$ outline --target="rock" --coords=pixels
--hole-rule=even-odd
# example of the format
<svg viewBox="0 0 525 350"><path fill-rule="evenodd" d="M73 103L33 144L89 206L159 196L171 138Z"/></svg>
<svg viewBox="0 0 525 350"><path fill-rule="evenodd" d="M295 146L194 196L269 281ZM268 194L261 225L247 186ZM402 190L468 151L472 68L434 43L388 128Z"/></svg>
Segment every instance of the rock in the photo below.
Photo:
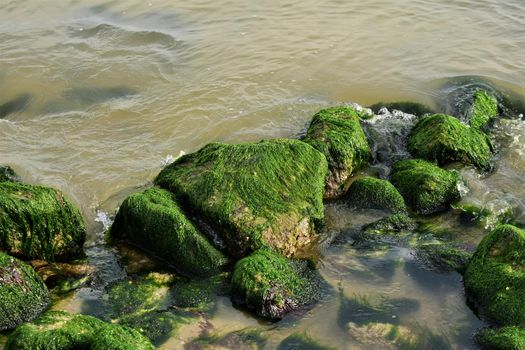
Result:
<svg viewBox="0 0 525 350"><path fill-rule="evenodd" d="M19 178L12 168L8 166L0 166L0 182L18 182Z"/></svg>
<svg viewBox="0 0 525 350"><path fill-rule="evenodd" d="M303 349L314 350L333 350L336 348L329 347L321 344L316 340L312 338L309 334L305 332L306 333L294 333L289 336L282 341L279 345L277 349L280 350L299 350Z"/></svg>
<svg viewBox="0 0 525 350"><path fill-rule="evenodd" d="M270 246L287 256L295 256L318 239L314 228L324 220L323 197L325 177L327 173L327 164L323 155L309 145L300 141L281 139L234 145L214 143L206 146L197 152L182 157L161 171L155 181L158 185L175 193L177 199L205 221L217 232L225 243L231 256L242 257L264 246Z"/></svg>
<svg viewBox="0 0 525 350"><path fill-rule="evenodd" d="M146 350L155 349L148 339L135 330L117 325L106 323L92 316L80 315L75 315L59 311L48 311L32 323L26 323L17 328L10 336L6 345L6 350L31 350L35 349L58 350L81 349L104 350L110 349L115 350Z"/></svg>
<svg viewBox="0 0 525 350"><path fill-rule="evenodd" d="M406 212L406 206L403 197L399 192L389 181L370 177L365 177L357 180L352 183L346 195L346 197L350 203L362 208L371 209L379 209L388 211L394 213L401 213Z"/></svg>
<svg viewBox="0 0 525 350"><path fill-rule="evenodd" d="M493 147L487 135L477 129L466 126L454 117L442 114L437 114L425 117L420 120L413 129L409 137L408 145L408 149L414 157L438 162L439 166L452 162L461 162L467 164L471 164L482 170L489 170L491 166L490 164L491 154Z"/></svg>
<svg viewBox="0 0 525 350"><path fill-rule="evenodd" d="M44 283L34 270L27 264L15 258L0 252L0 331L13 329L21 323L31 321L40 315L48 306L50 301L48 291Z"/></svg>
<svg viewBox="0 0 525 350"><path fill-rule="evenodd" d="M30 262L31 265L42 279L48 288L53 290L53 293L60 294L64 294L81 287L91 281L95 271L94 267L84 262L77 262L73 264L65 263L51 263L41 260L34 260Z"/></svg>
<svg viewBox="0 0 525 350"><path fill-rule="evenodd" d="M329 172L326 183L325 197L330 198L339 196L343 193L344 187L346 181L354 171L367 164L370 157L370 152L368 142L360 123L360 114L353 107L334 107L319 111L314 117L303 140L324 154L328 162Z"/></svg>
<svg viewBox="0 0 525 350"><path fill-rule="evenodd" d="M289 312L307 304L313 303L319 299L321 290L320 277L303 262L290 260L267 248L262 248L251 255L237 262L234 268L231 285L233 303L244 305L253 310L260 316L272 319L279 319Z"/></svg>
<svg viewBox="0 0 525 350"><path fill-rule="evenodd" d="M370 224L364 226L362 232L368 237L372 236L381 235L396 234L402 231L410 231L415 230L418 226L416 222L406 214L393 214Z"/></svg>
<svg viewBox="0 0 525 350"><path fill-rule="evenodd" d="M421 117L427 114L434 114L435 112L431 109L423 104L407 101L403 101L399 102L379 102L369 107L377 115L382 108L386 108L391 111L396 110Z"/></svg>
<svg viewBox="0 0 525 350"><path fill-rule="evenodd" d="M207 332L195 339L189 344L188 348L197 350L204 349L229 349L252 350L262 350L265 346L268 340L268 336L262 333L264 332L257 328L246 328L224 334L211 333Z"/></svg>
<svg viewBox="0 0 525 350"><path fill-rule="evenodd" d="M121 205L110 231L110 238L115 239L124 239L139 247L153 252L170 263L179 271L184 274L206 276L215 274L221 271L228 262L228 258L212 245L209 241L188 218L177 203L173 200L173 196L170 192L157 188L152 188L143 192L131 195Z"/></svg>
<svg viewBox="0 0 525 350"><path fill-rule="evenodd" d="M475 339L478 344L482 349L491 350L525 350L525 328L509 326L498 329L493 329L489 328L483 329L476 334Z"/></svg>
<svg viewBox="0 0 525 350"><path fill-rule="evenodd" d="M428 244L423 244L417 247L415 252L416 258L419 261L430 270L438 272L450 272L455 271L461 274L464 273L472 254L464 249L449 243L426 243Z"/></svg>
<svg viewBox="0 0 525 350"><path fill-rule="evenodd" d="M483 130L488 126L494 117L498 116L499 113L498 102L496 98L485 90L479 90L474 93L472 100L472 103L469 108L465 118L468 122L472 128Z"/></svg>
<svg viewBox="0 0 525 350"><path fill-rule="evenodd" d="M4 118L10 114L21 112L25 110L28 106L31 100L31 95L27 94L21 94L13 99L0 105L0 119Z"/></svg>
<svg viewBox="0 0 525 350"><path fill-rule="evenodd" d="M460 194L458 188L459 175L455 172L442 169L435 165L426 161L414 159L399 162L394 165L394 172L391 179L393 184L403 196L406 202L413 210L419 214L431 214L449 209L451 203L460 199Z"/></svg>
<svg viewBox="0 0 525 350"><path fill-rule="evenodd" d="M467 268L464 278L464 282L467 295L479 309L481 314L501 325L508 325L525 326L525 275L524 271L525 265L525 231L511 225L501 225L485 236L478 246Z"/></svg>
<svg viewBox="0 0 525 350"><path fill-rule="evenodd" d="M8 253L27 260L38 259L49 261L66 261L83 256L83 249L86 233L84 221L79 210L65 198L61 192L51 188L11 182L0 182L0 249Z"/></svg>

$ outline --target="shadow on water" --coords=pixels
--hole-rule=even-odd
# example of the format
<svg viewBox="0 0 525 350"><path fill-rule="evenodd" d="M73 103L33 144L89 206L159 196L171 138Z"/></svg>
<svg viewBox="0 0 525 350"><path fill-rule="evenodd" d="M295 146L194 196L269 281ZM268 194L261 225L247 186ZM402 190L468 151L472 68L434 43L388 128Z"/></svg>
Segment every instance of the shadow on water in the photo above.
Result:
<svg viewBox="0 0 525 350"><path fill-rule="evenodd" d="M0 118L4 118L9 115L15 113L23 111L27 108L32 98L30 94L21 94L15 98L5 103L0 105Z"/></svg>
<svg viewBox="0 0 525 350"><path fill-rule="evenodd" d="M83 105L87 105L105 102L113 99L124 98L137 94L137 91L125 86L117 86L113 87L102 88L96 87L79 87L73 88L68 90L63 93L63 97L70 102L74 102Z"/></svg>

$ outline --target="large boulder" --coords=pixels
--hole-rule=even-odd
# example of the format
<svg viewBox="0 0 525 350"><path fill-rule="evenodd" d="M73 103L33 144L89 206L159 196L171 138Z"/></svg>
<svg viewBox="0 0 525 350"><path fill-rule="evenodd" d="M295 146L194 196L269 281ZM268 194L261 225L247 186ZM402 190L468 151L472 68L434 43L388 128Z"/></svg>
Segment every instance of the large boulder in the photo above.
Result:
<svg viewBox="0 0 525 350"><path fill-rule="evenodd" d="M416 212L420 214L430 214L442 211L447 210L452 202L460 198L460 194L458 188L459 175L455 172L442 169L435 165L426 161L417 159L400 161L394 165L394 172L391 179L393 184L403 196L407 204Z"/></svg>
<svg viewBox="0 0 525 350"><path fill-rule="evenodd" d="M325 178L327 171L327 163L323 155L311 146L301 141L280 139L233 145L216 143L210 144L195 153L184 156L161 171L154 183L173 192L179 201L207 222L221 237L232 255L242 257L264 246L270 246L287 256L295 256L304 248L309 246L318 238L314 228L324 220L323 197Z"/></svg>
<svg viewBox="0 0 525 350"><path fill-rule="evenodd" d="M315 114L311 123L303 140L324 154L328 161L329 171L326 181L326 188L325 197L335 197L343 193L345 183L352 173L357 169L367 164L370 157L370 151L367 139L360 123L359 113L353 107L334 107L332 108L324 109Z"/></svg>
<svg viewBox="0 0 525 350"><path fill-rule="evenodd" d="M501 225L485 236L478 246L467 268L464 278L465 288L468 296L479 309L483 316L501 325L508 325L525 326L525 231L511 225Z"/></svg>
<svg viewBox="0 0 525 350"><path fill-rule="evenodd" d="M228 263L228 258L224 256L188 218L178 204L174 201L173 194L165 190L157 188L152 188L143 192L131 195L124 201L119 210L110 231L110 238L115 239L124 239L139 247L153 252L169 262L182 273L189 275L196 275L205 276L217 273Z"/></svg>
<svg viewBox="0 0 525 350"><path fill-rule="evenodd" d="M289 312L303 305L317 301L320 295L321 286L320 279L316 272L310 269L304 261L289 260L270 249L264 248L255 252L251 255L237 262L234 268L231 285L233 300L236 304L244 305L253 310L260 316L272 319L279 319Z"/></svg>
<svg viewBox="0 0 525 350"><path fill-rule="evenodd" d="M48 311L32 323L26 323L17 328L9 337L6 346L5 350L32 350L36 349L57 350L89 349L96 350L110 349L115 350L151 350L155 349L151 342L137 331L132 329L113 324L106 323L92 316L80 315L75 315L59 311Z"/></svg>
<svg viewBox="0 0 525 350"><path fill-rule="evenodd" d="M442 165L452 162L461 162L467 164L471 164L483 170L490 170L490 163L492 148L491 142L487 135L475 128L467 126L452 116L441 114L434 115L425 117L420 120L413 129L409 137L408 144L408 149L414 157L435 161Z"/></svg>
<svg viewBox="0 0 525 350"><path fill-rule="evenodd" d="M49 294L47 288L41 279L33 269L25 263L15 258L0 252L0 331L13 329L21 323L31 321L47 308L49 304Z"/></svg>
<svg viewBox="0 0 525 350"><path fill-rule="evenodd" d="M346 195L347 198L350 203L361 208L376 209L384 210L394 213L401 213L406 212L406 206L403 197L399 192L389 181L370 177L365 177L357 180L352 183Z"/></svg>
<svg viewBox="0 0 525 350"><path fill-rule="evenodd" d="M49 261L65 261L82 256L86 233L84 221L79 210L57 190L51 188L11 182L0 182L0 249L8 253L27 260L38 259Z"/></svg>

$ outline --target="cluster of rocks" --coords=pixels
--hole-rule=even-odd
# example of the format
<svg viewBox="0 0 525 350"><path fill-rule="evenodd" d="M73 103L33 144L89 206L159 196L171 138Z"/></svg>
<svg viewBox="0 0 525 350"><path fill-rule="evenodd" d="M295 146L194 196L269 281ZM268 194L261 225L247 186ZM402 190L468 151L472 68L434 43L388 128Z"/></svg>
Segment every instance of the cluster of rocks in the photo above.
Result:
<svg viewBox="0 0 525 350"><path fill-rule="evenodd" d="M315 302L321 297L324 283L311 264L324 220L324 200L339 200L358 207L384 210L389 215L363 228L365 239L414 229L418 217L448 210L461 197L459 172L445 168L446 164L457 163L473 166L484 172L490 171L494 148L488 133L492 120L500 114L497 98L479 89L473 93L470 105L460 119L449 115L428 113L427 109L411 103L406 106L421 114L408 136L407 147L412 157L393 164L390 178L355 176L356 171L370 164L372 156L367 136L362 126L371 115L365 110L349 106L328 108L316 113L302 140L276 139L252 143L232 144L211 143L194 153L183 156L162 170L154 181L154 186L124 200L107 235L109 242L131 244L165 261L181 275L191 279L184 285L170 280L167 284L179 288L181 305L199 305L207 298L194 297L216 278L229 285L228 292L233 302L245 307L266 318L279 319L291 311ZM148 317L149 309L136 298L115 311L120 318L119 324L109 324L93 317L48 311L37 318L50 304L47 287L31 267L18 259L46 261L50 263L67 262L82 257L86 226L79 212L58 190L20 183L10 168L0 170L0 251L0 290L0 330L16 329L9 339L6 349L32 349L46 343L53 349L66 349L71 347L145 349L153 348L148 339L132 328ZM514 226L499 226L483 240L472 257L464 251L438 245L421 247L421 252L431 260L465 274L465 286L469 296L485 317L504 327L482 331L478 337L480 343L490 348L506 348L497 344L523 344L525 320L525 279L523 275L525 232ZM399 334L398 340L414 345L419 340L407 331L385 325L376 325L373 331L379 334ZM163 289L166 282L140 280L140 290ZM111 287L116 301L125 301L128 289L125 285ZM347 326L358 336L370 324L364 323Z"/></svg>

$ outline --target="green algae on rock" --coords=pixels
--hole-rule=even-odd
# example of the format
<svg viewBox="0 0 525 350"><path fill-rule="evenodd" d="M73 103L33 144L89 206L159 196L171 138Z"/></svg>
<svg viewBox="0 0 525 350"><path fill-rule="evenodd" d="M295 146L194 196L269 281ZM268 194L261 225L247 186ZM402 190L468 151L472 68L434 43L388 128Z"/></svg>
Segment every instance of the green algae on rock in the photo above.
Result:
<svg viewBox="0 0 525 350"><path fill-rule="evenodd" d="M335 348L330 347L323 345L313 338L306 332L300 333L294 333L284 339L279 345L277 349L280 350L335 350Z"/></svg>
<svg viewBox="0 0 525 350"><path fill-rule="evenodd" d="M509 326L498 329L487 328L481 330L474 336L477 343L482 349L491 350L525 350L525 329L514 326Z"/></svg>
<svg viewBox="0 0 525 350"><path fill-rule="evenodd" d="M13 329L21 323L31 321L47 308L49 304L49 294L47 288L41 279L33 269L27 264L15 258L0 252L0 331Z"/></svg>
<svg viewBox="0 0 525 350"><path fill-rule="evenodd" d="M415 157L437 162L442 165L452 162L461 162L467 164L471 164L482 170L489 170L491 166L490 163L492 147L489 137L482 132L474 128L466 126L454 117L442 114L436 114L434 115L425 117L420 120L413 129L409 137L408 144L408 150Z"/></svg>
<svg viewBox="0 0 525 350"><path fill-rule="evenodd" d="M379 235L397 234L403 231L410 231L415 230L418 226L414 219L405 214L392 214L372 223L364 226L362 232L362 238L368 238Z"/></svg>
<svg viewBox="0 0 525 350"><path fill-rule="evenodd" d="M319 299L321 290L320 277L306 265L305 261L296 261L287 259L270 249L263 248L237 262L234 268L231 284L233 299L235 303L247 306L261 316L272 319L282 318L285 314L301 306L315 302Z"/></svg>
<svg viewBox="0 0 525 350"><path fill-rule="evenodd" d="M11 167L7 166L0 166L0 182L6 182L8 181L13 182L17 182L20 180L19 179L17 175Z"/></svg>
<svg viewBox="0 0 525 350"><path fill-rule="evenodd" d="M318 239L314 228L324 220L323 199L327 162L322 154L306 143L296 140L273 140L233 145L216 143L210 144L195 153L183 156L163 170L155 180L156 184L173 192L179 201L190 208L196 215L200 215L222 238L231 254L237 257L242 257L264 246L270 246L286 256L295 256Z"/></svg>
<svg viewBox="0 0 525 350"><path fill-rule="evenodd" d="M360 114L353 107L331 107L333 108L324 109L315 114L304 138L303 141L310 144L318 150L323 153L328 161L329 171L326 181L326 186L325 197L336 197L342 194L344 187L346 181L354 171L367 164L370 157L370 151L367 139L360 123Z"/></svg>
<svg viewBox="0 0 525 350"><path fill-rule="evenodd" d="M525 326L525 274L524 270L525 264L525 231L511 225L501 225L485 236L478 246L467 268L464 278L464 282L467 295L480 310L481 314L501 325L508 325Z"/></svg>
<svg viewBox="0 0 525 350"><path fill-rule="evenodd" d="M174 200L173 196L170 192L157 188L152 188L143 192L131 195L121 205L110 231L110 239L124 239L139 247L148 249L166 260L182 273L193 275L207 276L220 272L228 262L228 258L213 246L209 241L186 216L179 205Z"/></svg>
<svg viewBox="0 0 525 350"><path fill-rule="evenodd" d="M441 243L430 243L419 245L415 251L416 258L430 270L438 272L448 272L455 271L461 274L465 271L472 254L464 249L449 243Z"/></svg>
<svg viewBox="0 0 525 350"><path fill-rule="evenodd" d="M148 339L141 335L138 331L117 325L106 323L92 316L80 315L75 315L59 311L48 311L32 323L26 323L18 327L10 336L6 345L6 350L33 350L37 349L56 350L89 349L105 350L109 349L120 350L146 350L155 349Z"/></svg>
<svg viewBox="0 0 525 350"><path fill-rule="evenodd" d="M406 206L403 197L399 192L389 181L370 177L365 177L357 180L352 183L345 197L347 198L349 202L361 208L374 209L379 209L389 211L393 213L401 213L406 212Z"/></svg>
<svg viewBox="0 0 525 350"><path fill-rule="evenodd" d="M65 198L61 192L51 188L11 182L0 182L0 249L8 253L27 260L38 259L49 261L66 261L83 255L83 249L86 233L84 221L79 210Z"/></svg>
<svg viewBox="0 0 525 350"><path fill-rule="evenodd" d="M467 118L469 123L472 128L483 129L487 127L494 117L498 116L499 112L498 103L497 99L486 91L484 90L479 90L474 93L472 103L467 114Z"/></svg>
<svg viewBox="0 0 525 350"><path fill-rule="evenodd" d="M398 162L394 166L394 172L391 179L393 184L403 196L407 204L416 212L420 214L430 214L446 210L450 207L450 204L460 198L460 194L458 188L459 175L455 172L442 169L435 165L426 161L417 159L411 159Z"/></svg>

